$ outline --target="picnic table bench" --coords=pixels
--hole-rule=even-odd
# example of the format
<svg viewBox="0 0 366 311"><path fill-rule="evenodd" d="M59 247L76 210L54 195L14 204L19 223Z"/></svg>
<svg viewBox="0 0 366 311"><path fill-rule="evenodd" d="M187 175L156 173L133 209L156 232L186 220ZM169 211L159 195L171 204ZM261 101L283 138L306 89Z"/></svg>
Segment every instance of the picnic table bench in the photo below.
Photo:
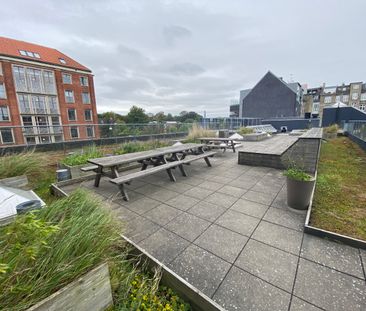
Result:
<svg viewBox="0 0 366 311"><path fill-rule="evenodd" d="M227 148L232 149L234 153L236 152L235 147L234 139L227 138L211 137L202 137L204 138L200 138L201 142L202 143L206 143L209 148L216 148L223 149L223 152L225 152Z"/></svg>
<svg viewBox="0 0 366 311"><path fill-rule="evenodd" d="M195 144L191 143L181 145L158 148L153 150L132 153L128 154L92 159L87 161L93 165L86 168L88 170L92 170L96 171L94 186L98 187L102 176L110 176L110 181L118 186L124 200L128 201L128 196L125 188L125 184L129 184L134 179L150 175L161 171L166 170L171 181L176 181L175 177L171 169L178 167L184 177L187 175L183 167L195 160L204 159L207 165L212 166L208 158L214 155L217 152L205 152L203 148L205 144ZM133 162L138 162L142 164L141 171L134 172L120 176L118 171L118 167ZM107 168L111 172L106 172ZM192 155L189 157L185 157L188 155ZM152 168L147 167L152 166Z"/></svg>

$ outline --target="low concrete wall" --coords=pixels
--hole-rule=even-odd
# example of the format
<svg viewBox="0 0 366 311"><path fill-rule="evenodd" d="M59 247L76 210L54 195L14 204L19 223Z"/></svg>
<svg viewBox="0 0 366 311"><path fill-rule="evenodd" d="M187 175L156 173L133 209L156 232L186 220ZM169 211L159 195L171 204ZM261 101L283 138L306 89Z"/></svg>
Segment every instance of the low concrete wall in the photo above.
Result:
<svg viewBox="0 0 366 311"><path fill-rule="evenodd" d="M281 155L271 154L263 154L255 153L243 152L239 152L238 157L238 164L245 165L270 167L278 169L283 169L285 168L283 164L281 159Z"/></svg>
<svg viewBox="0 0 366 311"><path fill-rule="evenodd" d="M348 132L345 132L346 136L350 138L353 142L357 143L365 152L366 150L366 141L365 141L354 135Z"/></svg>

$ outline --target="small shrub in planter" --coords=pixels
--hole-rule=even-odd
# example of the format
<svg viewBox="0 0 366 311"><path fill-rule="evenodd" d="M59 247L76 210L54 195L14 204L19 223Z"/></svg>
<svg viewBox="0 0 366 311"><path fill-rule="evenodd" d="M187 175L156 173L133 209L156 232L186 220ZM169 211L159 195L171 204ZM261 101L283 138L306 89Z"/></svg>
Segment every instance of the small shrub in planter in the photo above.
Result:
<svg viewBox="0 0 366 311"><path fill-rule="evenodd" d="M334 124L327 127L323 128L323 137L326 139L333 139L337 137L337 133L339 129L338 125L336 124Z"/></svg>
<svg viewBox="0 0 366 311"><path fill-rule="evenodd" d="M286 170L284 174L287 178L287 204L292 208L300 210L306 210L310 204L311 196L315 183L315 178L311 175L307 173L303 170L295 167L291 167Z"/></svg>
<svg viewBox="0 0 366 311"><path fill-rule="evenodd" d="M245 127L241 127L238 132L241 135L251 134L255 132L254 131L252 128Z"/></svg>

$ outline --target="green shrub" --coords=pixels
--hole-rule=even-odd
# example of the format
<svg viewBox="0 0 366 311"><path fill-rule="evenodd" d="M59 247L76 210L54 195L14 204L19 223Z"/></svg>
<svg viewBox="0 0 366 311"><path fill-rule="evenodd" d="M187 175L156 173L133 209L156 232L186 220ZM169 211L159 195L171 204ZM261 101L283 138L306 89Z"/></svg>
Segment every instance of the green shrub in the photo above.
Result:
<svg viewBox="0 0 366 311"><path fill-rule="evenodd" d="M150 140L152 141L140 142L128 142L121 145L121 147L115 150L114 153L118 155L136 152L143 151L151 150L154 149L167 146L170 145L166 142L157 140Z"/></svg>
<svg viewBox="0 0 366 311"><path fill-rule="evenodd" d="M246 127L241 127L238 132L241 135L251 134L254 133L254 129Z"/></svg>
<svg viewBox="0 0 366 311"><path fill-rule="evenodd" d="M0 179L5 178L23 175L27 175L28 177L31 175L38 175L41 173L43 166L47 165L45 158L42 155L38 154L37 155L33 152L24 152L17 154L7 154L1 157L0 158Z"/></svg>
<svg viewBox="0 0 366 311"><path fill-rule="evenodd" d="M284 173L284 175L291 179L299 181L310 181L313 177L307 173L303 170L298 168L288 168Z"/></svg>
<svg viewBox="0 0 366 311"><path fill-rule="evenodd" d="M327 127L323 128L324 133L331 134L337 133L339 129L338 125L336 124L332 124L334 125L331 125Z"/></svg>
<svg viewBox="0 0 366 311"><path fill-rule="evenodd" d="M89 159L98 158L103 156L103 152L94 145L93 145L85 149L83 149L81 153L75 153L68 156L62 160L62 163L71 166L86 164Z"/></svg>

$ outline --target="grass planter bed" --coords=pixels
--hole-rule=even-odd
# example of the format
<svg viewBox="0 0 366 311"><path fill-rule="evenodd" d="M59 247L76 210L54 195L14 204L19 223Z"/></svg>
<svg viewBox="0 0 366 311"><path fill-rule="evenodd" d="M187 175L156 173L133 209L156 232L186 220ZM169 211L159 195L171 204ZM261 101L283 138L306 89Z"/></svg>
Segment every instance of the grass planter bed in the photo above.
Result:
<svg viewBox="0 0 366 311"><path fill-rule="evenodd" d="M341 241L352 246L366 249L366 198L365 194L366 180L366 154L359 146L345 137L338 137L322 145L318 168L317 182L313 199L307 215L305 226L305 232L327 237L333 239Z"/></svg>

